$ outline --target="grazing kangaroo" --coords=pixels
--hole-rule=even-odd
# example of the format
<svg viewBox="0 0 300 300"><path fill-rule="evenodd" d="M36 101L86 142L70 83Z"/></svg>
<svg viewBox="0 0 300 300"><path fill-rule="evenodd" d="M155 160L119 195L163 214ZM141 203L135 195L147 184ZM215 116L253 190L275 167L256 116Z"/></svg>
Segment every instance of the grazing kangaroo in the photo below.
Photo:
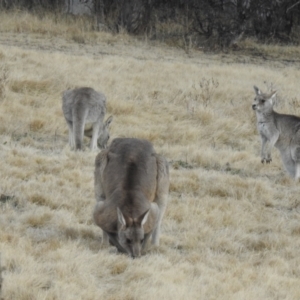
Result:
<svg viewBox="0 0 300 300"><path fill-rule="evenodd" d="M280 152L283 163L287 171L292 177L296 179L300 178L300 118L293 115L280 114L273 110L274 98L277 92L273 92L269 94L263 94L255 85L254 88L256 94L252 108L256 111L258 132L259 131L262 143L261 152L261 162L269 163L272 161L271 154L271 149L275 146Z"/></svg>
<svg viewBox="0 0 300 300"><path fill-rule="evenodd" d="M169 188L169 173L168 164L165 158L157 154L149 141L140 139L128 138L118 138L113 140L109 148L104 150L97 155L95 162L95 195L97 203L95 207L93 216L96 224L103 230L103 243L108 245L108 241L121 252L127 253L134 258L140 256L142 251L145 247L148 239L152 234L152 244L159 245L160 228L163 216L167 205Z"/></svg>
<svg viewBox="0 0 300 300"><path fill-rule="evenodd" d="M82 150L83 136L91 137L91 142L90 146L91 150L97 150L97 145L101 148L105 148L109 139L109 126L112 121L112 115L103 123L106 110L106 99L103 94L95 91L94 89L85 87L63 91L62 106L63 113L69 128L69 144L71 148L75 148L75 150ZM92 128L85 131L85 125L88 123L92 123Z"/></svg>

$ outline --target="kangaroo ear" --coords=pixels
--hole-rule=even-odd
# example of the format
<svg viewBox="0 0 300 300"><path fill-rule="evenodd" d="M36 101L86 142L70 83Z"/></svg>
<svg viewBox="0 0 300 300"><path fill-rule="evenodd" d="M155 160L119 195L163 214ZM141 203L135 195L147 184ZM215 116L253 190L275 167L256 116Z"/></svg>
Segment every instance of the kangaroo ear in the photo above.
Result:
<svg viewBox="0 0 300 300"><path fill-rule="evenodd" d="M123 214L119 208L118 206L117 208L118 220L121 224L122 226L126 227L126 221Z"/></svg>
<svg viewBox="0 0 300 300"><path fill-rule="evenodd" d="M256 94L258 95L262 94L259 88L255 86L253 87L254 89Z"/></svg>
<svg viewBox="0 0 300 300"><path fill-rule="evenodd" d="M146 212L145 212L140 216L139 217L137 220L137 223L142 225L140 226L143 226L146 222L148 218L150 210L149 208Z"/></svg>
<svg viewBox="0 0 300 300"><path fill-rule="evenodd" d="M105 122L105 126L109 126L111 123L113 119L113 116L110 116Z"/></svg>
<svg viewBox="0 0 300 300"><path fill-rule="evenodd" d="M271 94L271 98L274 98L276 96L277 92L278 91L273 91Z"/></svg>
<svg viewBox="0 0 300 300"><path fill-rule="evenodd" d="M269 100L272 104L274 103L273 100L275 99L277 91L275 91L271 93L269 97L270 97Z"/></svg>

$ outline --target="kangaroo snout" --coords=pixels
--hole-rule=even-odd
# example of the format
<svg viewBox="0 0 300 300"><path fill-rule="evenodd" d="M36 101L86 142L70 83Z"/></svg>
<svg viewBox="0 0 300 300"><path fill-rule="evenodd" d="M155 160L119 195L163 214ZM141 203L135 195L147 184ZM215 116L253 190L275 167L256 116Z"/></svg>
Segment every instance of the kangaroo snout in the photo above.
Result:
<svg viewBox="0 0 300 300"><path fill-rule="evenodd" d="M133 259L138 258L141 256L141 246L138 244L135 245L134 244L131 250L130 248L131 256Z"/></svg>
<svg viewBox="0 0 300 300"><path fill-rule="evenodd" d="M252 107L253 110L256 110L257 106L256 108L256 104L253 104Z"/></svg>
<svg viewBox="0 0 300 300"><path fill-rule="evenodd" d="M139 252L138 254L132 253L131 257L133 258L131 259L135 259L141 257L141 255Z"/></svg>

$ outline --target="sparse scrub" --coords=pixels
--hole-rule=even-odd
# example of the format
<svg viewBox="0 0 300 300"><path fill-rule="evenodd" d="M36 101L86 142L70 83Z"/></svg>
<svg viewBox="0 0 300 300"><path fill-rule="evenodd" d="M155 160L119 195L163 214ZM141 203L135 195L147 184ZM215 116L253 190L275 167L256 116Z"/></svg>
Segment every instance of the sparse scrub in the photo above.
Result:
<svg viewBox="0 0 300 300"><path fill-rule="evenodd" d="M217 79L213 78L214 77L206 79L208 78L203 77L199 82L198 84L193 84L192 89L192 91L189 91L186 96L185 94L185 99L187 107L187 112L192 115L193 115L198 111L199 107L204 106L202 107L207 108L211 103L218 87L219 87L219 83ZM202 113L203 117L203 122L206 123L207 121L207 116L209 120L209 113Z"/></svg>
<svg viewBox="0 0 300 300"><path fill-rule="evenodd" d="M8 66L6 64L2 63L0 58L0 100L1 100L5 99L6 95L6 92L8 83L9 73ZM0 57L1 59L1 54Z"/></svg>
<svg viewBox="0 0 300 300"><path fill-rule="evenodd" d="M216 90L219 86L219 81L213 78L208 79L204 77L203 77L201 81L199 82L200 92L200 97L204 106L208 106L210 103L212 99L214 94L215 94Z"/></svg>
<svg viewBox="0 0 300 300"><path fill-rule="evenodd" d="M44 126L45 124L44 120L38 119L31 121L29 125L29 129L34 132L40 131Z"/></svg>
<svg viewBox="0 0 300 300"><path fill-rule="evenodd" d="M2 274L3 268L1 262L1 251L0 254L0 299L2 299L2 289L3 279Z"/></svg>
<svg viewBox="0 0 300 300"><path fill-rule="evenodd" d="M75 42L79 44L84 44L85 42L84 34L76 34L72 35L71 39Z"/></svg>
<svg viewBox="0 0 300 300"><path fill-rule="evenodd" d="M10 88L13 92L18 93L26 94L27 93L34 94L38 93L39 94L51 91L52 85L52 83L48 81L39 81L24 79L26 80L15 80L10 83Z"/></svg>

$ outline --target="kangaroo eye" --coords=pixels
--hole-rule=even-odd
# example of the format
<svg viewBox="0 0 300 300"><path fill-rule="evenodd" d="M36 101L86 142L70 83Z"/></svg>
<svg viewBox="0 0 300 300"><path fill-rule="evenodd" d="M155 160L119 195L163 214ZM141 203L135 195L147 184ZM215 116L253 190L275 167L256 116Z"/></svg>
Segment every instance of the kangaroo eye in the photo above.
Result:
<svg viewBox="0 0 300 300"><path fill-rule="evenodd" d="M262 103L265 103L265 100L261 100Z"/></svg>
<svg viewBox="0 0 300 300"><path fill-rule="evenodd" d="M130 239L126 239L126 243L129 244L131 244L131 240Z"/></svg>

